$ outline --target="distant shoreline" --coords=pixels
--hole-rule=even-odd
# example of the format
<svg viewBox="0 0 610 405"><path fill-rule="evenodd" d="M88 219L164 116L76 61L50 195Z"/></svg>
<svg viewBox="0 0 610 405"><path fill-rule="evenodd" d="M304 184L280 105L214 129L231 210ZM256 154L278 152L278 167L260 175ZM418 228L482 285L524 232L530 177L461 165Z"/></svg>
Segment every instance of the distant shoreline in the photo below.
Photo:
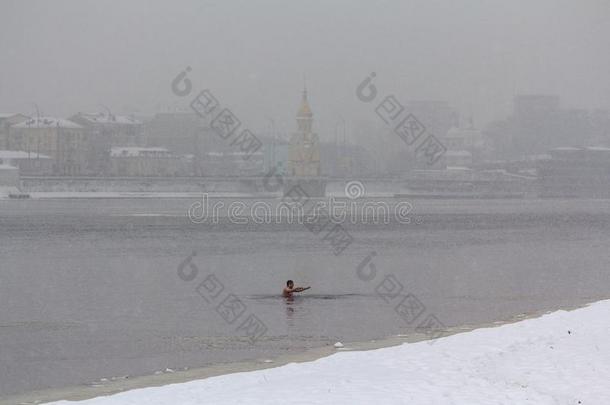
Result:
<svg viewBox="0 0 610 405"><path fill-rule="evenodd" d="M202 192L121 192L123 191L110 192L67 191L69 192L34 192L24 193L29 195L31 199L123 199L144 199L148 198L181 199L186 199L201 198ZM241 198L245 199L266 198L273 198L278 197L274 194L259 194L222 192L213 196L219 198Z"/></svg>
<svg viewBox="0 0 610 405"><path fill-rule="evenodd" d="M282 198L280 193L220 191L216 192L202 191L187 191L183 192L169 191L31 191L33 192L15 190L10 193L0 191L0 200L9 200L32 199L39 200L100 199L186 199L201 198L202 194L208 195L212 198L268 199ZM377 193L367 196L366 199L379 198L402 200L522 200L530 201L535 200L610 200L610 198L566 196L546 197L529 196L522 193L489 194L463 193ZM331 193L325 197L343 198L342 196ZM20 194L21 198L13 198L8 195L12 194Z"/></svg>

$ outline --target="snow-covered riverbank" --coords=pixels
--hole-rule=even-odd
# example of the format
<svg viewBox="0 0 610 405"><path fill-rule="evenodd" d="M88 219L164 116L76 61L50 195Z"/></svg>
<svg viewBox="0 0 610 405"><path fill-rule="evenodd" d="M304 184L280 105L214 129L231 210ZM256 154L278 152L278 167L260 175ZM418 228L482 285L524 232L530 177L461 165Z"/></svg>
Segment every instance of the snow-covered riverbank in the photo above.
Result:
<svg viewBox="0 0 610 405"><path fill-rule="evenodd" d="M432 344L426 341L369 351L345 351L307 363L290 364L277 368L225 375L192 382L134 390L110 396L78 402L85 405L170 404L323 404L538 404L610 404L610 299L573 311L559 311L537 318L493 328L485 328L440 339ZM53 403L65 405L73 402L62 401Z"/></svg>

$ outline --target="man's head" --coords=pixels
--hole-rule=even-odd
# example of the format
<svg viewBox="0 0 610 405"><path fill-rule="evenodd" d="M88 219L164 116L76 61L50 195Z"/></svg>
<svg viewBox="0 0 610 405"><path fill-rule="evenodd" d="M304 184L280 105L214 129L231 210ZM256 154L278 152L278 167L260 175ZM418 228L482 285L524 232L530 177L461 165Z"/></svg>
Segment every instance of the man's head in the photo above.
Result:
<svg viewBox="0 0 610 405"><path fill-rule="evenodd" d="M289 288L293 288L294 284L293 280L288 280L286 283L287 287Z"/></svg>

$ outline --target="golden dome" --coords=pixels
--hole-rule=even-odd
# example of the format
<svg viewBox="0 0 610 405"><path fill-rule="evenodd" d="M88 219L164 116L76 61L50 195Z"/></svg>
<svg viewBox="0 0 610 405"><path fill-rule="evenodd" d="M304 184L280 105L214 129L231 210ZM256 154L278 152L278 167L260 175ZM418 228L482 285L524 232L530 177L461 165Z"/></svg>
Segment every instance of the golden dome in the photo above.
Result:
<svg viewBox="0 0 610 405"><path fill-rule="evenodd" d="M308 90L304 89L301 104L297 112L297 118L311 118L313 115L307 99L307 91Z"/></svg>

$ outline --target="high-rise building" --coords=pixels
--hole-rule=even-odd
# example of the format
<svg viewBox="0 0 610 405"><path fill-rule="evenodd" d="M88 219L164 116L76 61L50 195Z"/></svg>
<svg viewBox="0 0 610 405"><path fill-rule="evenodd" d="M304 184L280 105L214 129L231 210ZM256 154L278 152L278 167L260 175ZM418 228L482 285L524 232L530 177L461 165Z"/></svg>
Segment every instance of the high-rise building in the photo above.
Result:
<svg viewBox="0 0 610 405"><path fill-rule="evenodd" d="M569 146L582 147L590 145L599 145L603 137L603 119L594 119L594 115L588 111L581 109L569 109L561 108L559 97L554 95L531 94L533 95L519 95L514 98L513 113L505 120L493 122L485 131L494 141L497 158L506 159L520 159L526 156L532 156L546 153L550 149Z"/></svg>

